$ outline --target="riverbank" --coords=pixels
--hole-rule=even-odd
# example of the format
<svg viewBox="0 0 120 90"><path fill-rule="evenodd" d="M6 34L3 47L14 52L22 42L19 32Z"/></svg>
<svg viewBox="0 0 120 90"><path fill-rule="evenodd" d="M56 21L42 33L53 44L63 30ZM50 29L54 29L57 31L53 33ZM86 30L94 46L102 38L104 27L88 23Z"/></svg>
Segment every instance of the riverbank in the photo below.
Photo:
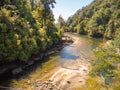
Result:
<svg viewBox="0 0 120 90"><path fill-rule="evenodd" d="M31 76L32 74L29 73L31 73L35 70L37 71L35 72L39 72L38 73L34 75L33 73L34 80L35 79L38 78L36 77L41 75L45 76L42 74L49 73L47 72L54 68L58 66L56 65L58 61L55 59L53 59L49 61L48 60L47 62L48 58L52 58L47 56L51 56L53 54L57 53L63 48L66 46L67 46L73 43L72 37L71 39L69 36L63 36L61 41L60 42L55 44L50 48L44 52L42 53L40 53L34 56L27 62L19 62L7 63L6 65L2 66L0 66L1 71L0 72L1 75L0 76L0 88L2 88L1 86L10 86L14 87L14 85L21 88L25 83L25 86L29 84L27 83L29 79L29 76L28 75L30 74ZM28 77L27 79L24 80L20 78L27 77L28 76ZM18 84L18 80L20 81L19 84L21 81L21 84L17 85L15 84ZM44 68L45 66L45 69L42 70L42 68ZM48 75L47 75L46 78L50 76ZM49 68L47 67L49 64ZM6 80L9 79L11 80ZM34 81L33 79L32 82ZM12 79L13 77L13 81ZM45 64L42 64L43 63ZM15 75L12 75L13 74Z"/></svg>
<svg viewBox="0 0 120 90"><path fill-rule="evenodd" d="M37 64L29 66L32 68L30 69L28 66L29 72L27 71L24 72L28 73L24 75L19 78L15 78L11 80L10 79L9 86L19 89L17 88L28 90L66 90L76 90L76 87L79 87L84 85L87 78L88 78L88 74L91 68L91 64L90 63L93 59L93 54L92 50L94 49L96 45L92 39L82 37L69 34L65 34L68 36L63 37L62 40L68 40L70 39L66 37L71 37L73 42L72 44L68 44L62 49L54 54L48 55L49 57L41 61L44 61L45 62L41 64L39 61L41 60L36 61L36 63ZM36 66L35 67L35 68L32 67L31 66Z"/></svg>
<svg viewBox="0 0 120 90"><path fill-rule="evenodd" d="M55 69L52 71L51 70L52 74L51 77L45 81L43 82L42 82L38 80L38 82L34 85L32 86L32 90L51 90L49 89L56 90L73 90L77 87L79 87L85 84L85 80L87 79L89 71L90 71L91 67L91 65L89 61L85 59L82 55L81 58L79 58L71 63L70 62L72 61L69 61L65 64L71 65L66 67L69 67L67 68L60 66L59 68ZM75 37L72 37L74 42L71 46L70 44L70 47L76 47L77 44L79 46L83 44L81 43L79 38L74 36Z"/></svg>
<svg viewBox="0 0 120 90"><path fill-rule="evenodd" d="M19 61L9 62L2 64L4 63L0 63L0 68L1 72L0 70L0 75L2 75L7 72L10 72L10 70L12 74L17 74L23 71L23 69L28 67L34 64L34 62L41 60L42 63L42 59L47 56L58 52L63 48L66 46L71 44L72 42L73 44L73 40L68 36L63 36L61 41L60 42L53 45L48 49L46 51L38 53L37 55L32 56L29 60L24 62L25 61Z"/></svg>

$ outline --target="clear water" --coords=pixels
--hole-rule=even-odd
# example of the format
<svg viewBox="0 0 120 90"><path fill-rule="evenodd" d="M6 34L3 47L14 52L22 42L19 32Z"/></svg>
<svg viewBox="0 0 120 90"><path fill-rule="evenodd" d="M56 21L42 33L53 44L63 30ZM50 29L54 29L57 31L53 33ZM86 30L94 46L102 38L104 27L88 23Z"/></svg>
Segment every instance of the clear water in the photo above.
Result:
<svg viewBox="0 0 120 90"><path fill-rule="evenodd" d="M72 44L68 46L67 46L61 50L60 54L59 52L60 59L59 57L60 65L64 68L73 69L77 69L78 67L78 61L88 61L86 62L91 61L94 59L95 59L93 51L99 44L101 41L97 39L87 38L89 37L83 36L72 36L76 38L73 39L78 39L74 41L76 42Z"/></svg>
<svg viewBox="0 0 120 90"><path fill-rule="evenodd" d="M73 69L78 69L78 64L79 66L78 62L81 61L79 62L83 61L87 63L88 62L94 59L95 58L94 56L93 49L94 49L98 46L101 41L101 40L89 38L85 36L74 35L70 35L74 38L75 42L75 43L72 44L63 48L59 53L55 53L54 55L50 55L49 57L45 58L45 62L44 63L38 62L37 62L32 66L31 66L24 71L24 72L17 76L18 75L10 77L10 75L7 75L7 79L6 77L2 78L0 85L1 84L2 84L6 86L9 85L11 86L11 82L14 86L13 79L15 82L15 86L17 82L18 86L22 86L24 84L25 86L25 83L28 79L31 80L41 79L42 77L43 76L48 74L49 75L51 71L51 69L53 69L60 65L62 68ZM45 72L47 69L47 73ZM48 79L47 77L46 79Z"/></svg>

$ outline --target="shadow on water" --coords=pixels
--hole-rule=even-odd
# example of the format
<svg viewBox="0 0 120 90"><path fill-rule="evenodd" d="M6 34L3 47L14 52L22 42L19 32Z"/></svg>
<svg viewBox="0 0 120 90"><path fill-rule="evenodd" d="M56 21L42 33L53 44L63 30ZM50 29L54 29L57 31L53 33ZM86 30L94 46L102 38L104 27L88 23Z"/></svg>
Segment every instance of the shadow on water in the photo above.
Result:
<svg viewBox="0 0 120 90"><path fill-rule="evenodd" d="M64 59L71 60L75 60L81 57L71 54L71 52L62 52L61 54L61 58Z"/></svg>
<svg viewBox="0 0 120 90"><path fill-rule="evenodd" d="M67 46L61 50L61 52L54 54L44 58L44 59L38 61L34 63L34 64L23 70L23 72L17 75L12 75L10 72L5 74L2 76L0 76L0 85L5 85L5 86L10 84L13 79L17 80L19 81L20 79L29 78L29 75L33 73L36 73L35 71L37 70L35 69L41 68L41 69L43 68L43 64L46 62L50 61L51 59L50 57L52 56L55 60L56 62L56 60L60 61L59 63L63 68L76 70L79 69L75 67L78 65L77 59L78 60L82 58L87 58L87 56L90 60L90 57L88 57L92 54L90 54L93 48L94 49L97 45L94 43L93 43L91 39L87 39L81 38L82 42L81 40L80 43L76 45L71 45ZM53 60L52 62L54 62ZM80 44L81 43L83 44ZM49 68L49 65L48 66Z"/></svg>
<svg viewBox="0 0 120 90"><path fill-rule="evenodd" d="M100 41L101 40L89 38L88 37L84 37L76 36L79 38L76 43L68 46L62 49L61 53L60 51L60 56L61 58L60 63L61 67L68 69L75 70L77 70L79 65L78 66L78 62L80 62L82 60L89 62L95 59L93 52L93 48L94 49L99 45Z"/></svg>
<svg viewBox="0 0 120 90"><path fill-rule="evenodd" d="M75 50L74 49L76 48L72 45L70 45L66 47L61 50L60 55L61 59L64 60L75 60L80 58L80 56L78 56L75 52L77 51ZM68 50L70 49L73 49L73 50L75 51Z"/></svg>
<svg viewBox="0 0 120 90"><path fill-rule="evenodd" d="M79 52L81 51L77 50L76 46L72 45L70 45L66 47L61 50L60 55L60 60L61 58L60 63L61 67L67 69L73 70L77 70L79 68L75 66L79 66L77 64L77 60L81 58L80 57Z"/></svg>

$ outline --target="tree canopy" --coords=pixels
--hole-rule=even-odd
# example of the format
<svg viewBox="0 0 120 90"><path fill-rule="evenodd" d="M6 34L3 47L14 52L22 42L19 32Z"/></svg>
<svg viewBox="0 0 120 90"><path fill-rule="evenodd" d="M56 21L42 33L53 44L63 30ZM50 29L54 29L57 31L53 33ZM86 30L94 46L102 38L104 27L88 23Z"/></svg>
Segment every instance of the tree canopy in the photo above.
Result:
<svg viewBox="0 0 120 90"><path fill-rule="evenodd" d="M43 52L44 51L52 45L60 40L60 36L59 32L56 27L54 23L54 17L51 8L51 6L54 7L55 0L1 0L0 3L0 44L0 60L1 62L5 62L17 60L27 61L31 56L39 52Z"/></svg>
<svg viewBox="0 0 120 90"><path fill-rule="evenodd" d="M80 34L86 34L92 37L102 37L107 39L111 39L116 36L120 36L120 21L119 23L120 19L120 0L94 0L91 4L85 7L84 7L76 12L74 15L69 18L68 17L67 24L68 26L66 27L69 27L67 31L75 31Z"/></svg>

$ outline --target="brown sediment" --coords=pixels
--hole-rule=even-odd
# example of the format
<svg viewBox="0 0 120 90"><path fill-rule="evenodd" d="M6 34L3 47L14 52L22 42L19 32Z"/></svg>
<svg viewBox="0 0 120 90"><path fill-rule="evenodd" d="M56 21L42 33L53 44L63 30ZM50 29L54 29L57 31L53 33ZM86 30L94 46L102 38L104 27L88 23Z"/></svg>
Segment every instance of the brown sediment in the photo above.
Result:
<svg viewBox="0 0 120 90"><path fill-rule="evenodd" d="M46 83L44 83L44 85L38 87L38 89L45 90L43 89L47 90L51 90L48 88L51 87L53 88L51 89L54 90L73 90L73 88L79 87L85 84L85 80L87 79L88 75L89 72L91 67L90 62L89 62L86 60L77 59L75 62L77 63L75 64L71 64L70 68L71 67L75 67L75 69L60 67L59 68L52 71L50 71L54 74L47 80L50 80L50 82L48 82L50 86L49 87L44 87L46 86ZM79 38L75 37L73 37L74 41L75 42L71 45L79 44L82 42L79 42ZM51 83L55 85L57 87L53 87L52 86L51 84Z"/></svg>

